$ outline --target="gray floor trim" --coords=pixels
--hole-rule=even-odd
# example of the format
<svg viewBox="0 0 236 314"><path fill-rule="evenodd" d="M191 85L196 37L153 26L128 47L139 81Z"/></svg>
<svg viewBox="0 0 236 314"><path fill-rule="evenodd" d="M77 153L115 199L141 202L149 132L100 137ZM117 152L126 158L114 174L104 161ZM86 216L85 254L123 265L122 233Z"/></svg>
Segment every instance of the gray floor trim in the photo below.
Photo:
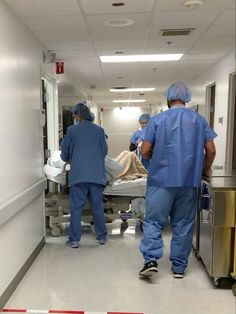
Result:
<svg viewBox="0 0 236 314"><path fill-rule="evenodd" d="M0 312L11 296L22 279L34 261L42 249L45 244L45 237L43 237L43 238L37 246L36 248L24 264L19 271L12 281L0 297Z"/></svg>

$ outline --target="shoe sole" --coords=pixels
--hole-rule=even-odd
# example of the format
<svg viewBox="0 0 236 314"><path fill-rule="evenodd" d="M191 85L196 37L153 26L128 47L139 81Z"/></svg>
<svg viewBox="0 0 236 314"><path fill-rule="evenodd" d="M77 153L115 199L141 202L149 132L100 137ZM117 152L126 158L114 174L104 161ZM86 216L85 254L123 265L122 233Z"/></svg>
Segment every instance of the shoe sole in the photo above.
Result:
<svg viewBox="0 0 236 314"><path fill-rule="evenodd" d="M173 278L178 279L183 279L184 277L184 275L178 274L173 274Z"/></svg>
<svg viewBox="0 0 236 314"><path fill-rule="evenodd" d="M75 245L65 244L67 246L73 248L79 248L79 245Z"/></svg>
<svg viewBox="0 0 236 314"><path fill-rule="evenodd" d="M107 243L108 241L108 239L99 239L101 240L97 240L97 243L101 245L103 245Z"/></svg>
<svg viewBox="0 0 236 314"><path fill-rule="evenodd" d="M140 276L145 277L151 277L156 274L157 274L158 270L155 268L151 268L149 269L148 269L144 271L139 273Z"/></svg>

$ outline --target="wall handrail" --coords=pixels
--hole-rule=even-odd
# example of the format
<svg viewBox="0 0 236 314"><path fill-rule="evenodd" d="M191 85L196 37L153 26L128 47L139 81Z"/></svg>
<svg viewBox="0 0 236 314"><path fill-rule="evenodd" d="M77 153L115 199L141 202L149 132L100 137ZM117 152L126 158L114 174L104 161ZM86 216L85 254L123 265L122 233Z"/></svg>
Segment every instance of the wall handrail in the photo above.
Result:
<svg viewBox="0 0 236 314"><path fill-rule="evenodd" d="M0 205L0 226L4 224L11 218L19 212L31 202L44 191L47 187L47 182L46 178L43 178L25 190L6 202L4 204Z"/></svg>

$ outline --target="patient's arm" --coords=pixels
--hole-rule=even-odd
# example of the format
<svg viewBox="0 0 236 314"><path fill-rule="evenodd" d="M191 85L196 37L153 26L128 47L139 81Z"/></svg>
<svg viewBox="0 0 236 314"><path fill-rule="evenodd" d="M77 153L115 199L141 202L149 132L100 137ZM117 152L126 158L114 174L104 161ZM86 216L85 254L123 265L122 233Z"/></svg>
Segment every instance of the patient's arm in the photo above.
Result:
<svg viewBox="0 0 236 314"><path fill-rule="evenodd" d="M152 144L150 142L144 141L143 142L141 146L141 153L143 158L146 159L150 159L152 154Z"/></svg>

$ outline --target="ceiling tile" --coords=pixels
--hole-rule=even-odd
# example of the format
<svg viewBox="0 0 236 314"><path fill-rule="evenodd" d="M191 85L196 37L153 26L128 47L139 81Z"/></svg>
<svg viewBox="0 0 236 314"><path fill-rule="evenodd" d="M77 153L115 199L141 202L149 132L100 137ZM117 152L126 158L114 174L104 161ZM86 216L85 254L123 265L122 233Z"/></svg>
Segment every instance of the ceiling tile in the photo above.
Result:
<svg viewBox="0 0 236 314"><path fill-rule="evenodd" d="M51 49L52 50L85 50L92 49L92 45L91 42L85 41L76 41L70 42L64 41L66 42L47 42L46 44L47 48Z"/></svg>
<svg viewBox="0 0 236 314"><path fill-rule="evenodd" d="M85 29L85 26L81 18L78 18L78 16L60 16L59 18L54 16L49 16L51 17L26 17L22 18L23 21L31 30L36 31L47 31L66 30Z"/></svg>
<svg viewBox="0 0 236 314"><path fill-rule="evenodd" d="M222 25L230 23L232 24L232 26L234 29L235 31L235 10L229 9L231 10L227 10L220 15L216 20L214 23L217 24L222 24Z"/></svg>
<svg viewBox="0 0 236 314"><path fill-rule="evenodd" d="M227 24L225 23L224 25L220 24L216 25L215 24L210 27L205 34L205 36L224 36L235 35L235 29L233 25L231 24Z"/></svg>
<svg viewBox="0 0 236 314"><path fill-rule="evenodd" d="M128 29L144 27L144 28L147 27L150 21L151 14L149 13L140 13L138 14L123 14L120 16L108 14L106 15L102 14L98 15L90 15L86 17L88 24L91 29L100 27L98 28L102 30L105 29L103 28L110 30L114 29L114 28L124 32ZM112 27L104 25L104 22L108 20L115 19L117 18L128 19L135 21L134 22L134 24L128 26L122 27Z"/></svg>
<svg viewBox="0 0 236 314"><path fill-rule="evenodd" d="M57 57L65 60L65 72L71 80L76 89L80 90L89 95L93 95L93 99L98 99L102 105L108 104L112 107L112 97L108 91L111 86L155 86L158 92L144 94L148 104L163 98L162 93L173 80L182 80L187 82L213 64L226 54L234 49L235 31L233 24L235 20L234 14L235 0L206 0L204 6L194 11L183 6L184 0L124 0L125 6L116 9L111 4L116 0L4 0L38 38L50 49L56 51ZM122 51L126 54L179 53L184 53L183 58L178 62L162 62L119 64L101 64L97 56L115 54L116 51ZM184 28L191 27L197 28L189 37L160 37L160 28ZM127 27L105 27L103 21L112 18L126 18L133 19L135 23ZM91 84L97 85L95 90L90 89ZM172 41L171 45L167 45L167 41ZM72 87L68 92L74 92Z"/></svg>
<svg viewBox="0 0 236 314"><path fill-rule="evenodd" d="M117 14L141 12L151 12L155 1L153 0L134 0L124 1L126 5L119 7L115 7L111 4L117 1L113 0L85 0L81 0L82 5L84 10L86 14Z"/></svg>
<svg viewBox="0 0 236 314"><path fill-rule="evenodd" d="M151 25L152 28L158 27L159 28L177 28L194 27L202 25L210 25L220 13L216 10L210 10L208 11L202 11L200 15L199 16L199 12L195 11L186 11L176 12L172 11L159 13L155 14L154 17L153 21Z"/></svg>
<svg viewBox="0 0 236 314"><path fill-rule="evenodd" d="M94 51L90 49L91 50L61 50L57 51L57 56L61 58L75 60L73 59L78 59L80 60L85 57L96 57L96 55Z"/></svg>
<svg viewBox="0 0 236 314"><path fill-rule="evenodd" d="M235 48L235 36L204 36L189 52L189 53L194 54L210 54L220 56L220 58L224 56L224 55L228 53Z"/></svg>
<svg viewBox="0 0 236 314"><path fill-rule="evenodd" d="M60 41L77 41L79 40L84 41L88 41L89 39L89 35L87 31L79 29L80 30L74 30L62 31L64 30L58 31L45 31L37 32L36 30L35 34L42 42L55 41L53 42Z"/></svg>
<svg viewBox="0 0 236 314"><path fill-rule="evenodd" d="M114 28L116 29L103 29L102 32L99 28L97 29L92 29L91 31L91 35L94 40L113 40L111 41L118 40L128 40L130 39L135 40L139 40L145 38L145 35L147 31L145 28L141 28L123 29L122 30L120 29Z"/></svg>
<svg viewBox="0 0 236 314"><path fill-rule="evenodd" d="M183 0L158 0L156 8L157 11L170 11L170 9L176 11L186 10L186 12L195 11L199 13L200 10L200 12L204 10L215 9L229 8L232 7L232 2L235 0L223 0L225 1L219 0L207 0L202 7L200 7L197 9L190 9L185 7L184 5L185 1Z"/></svg>
<svg viewBox="0 0 236 314"><path fill-rule="evenodd" d="M15 11L16 11L19 16L49 16L70 15L81 14L79 8L78 4L76 0L49 0L51 1L45 0L6 0L7 4Z"/></svg>
<svg viewBox="0 0 236 314"><path fill-rule="evenodd" d="M96 49L100 49L98 50L105 49L119 49L117 50L122 51L126 48L136 48L138 49L142 47L143 43L144 40L135 40L129 39L131 40L100 40L94 41L95 50Z"/></svg>
<svg viewBox="0 0 236 314"><path fill-rule="evenodd" d="M212 60L214 62L220 58L222 57L222 53L217 53L211 54L213 53L206 54L208 53L203 54L199 54L187 53L181 60L182 65L185 62L192 62L196 64L198 63L202 63L207 62Z"/></svg>

